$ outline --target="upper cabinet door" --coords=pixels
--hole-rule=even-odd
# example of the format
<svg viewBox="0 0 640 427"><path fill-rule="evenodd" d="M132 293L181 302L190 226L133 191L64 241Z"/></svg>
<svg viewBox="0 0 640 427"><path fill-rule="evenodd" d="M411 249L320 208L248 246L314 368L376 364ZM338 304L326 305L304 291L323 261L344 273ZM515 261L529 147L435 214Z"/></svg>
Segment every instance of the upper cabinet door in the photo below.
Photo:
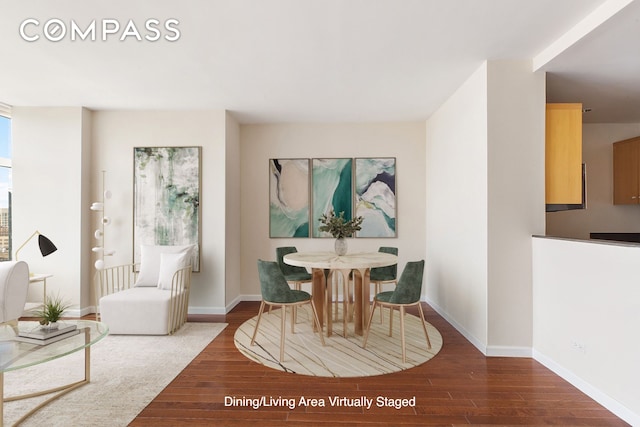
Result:
<svg viewBox="0 0 640 427"><path fill-rule="evenodd" d="M613 143L614 182L614 204L640 204L640 137L636 137L631 139Z"/></svg>
<svg viewBox="0 0 640 427"><path fill-rule="evenodd" d="M545 190L547 204L582 204L582 103L576 103L546 104L545 170L546 174Z"/></svg>

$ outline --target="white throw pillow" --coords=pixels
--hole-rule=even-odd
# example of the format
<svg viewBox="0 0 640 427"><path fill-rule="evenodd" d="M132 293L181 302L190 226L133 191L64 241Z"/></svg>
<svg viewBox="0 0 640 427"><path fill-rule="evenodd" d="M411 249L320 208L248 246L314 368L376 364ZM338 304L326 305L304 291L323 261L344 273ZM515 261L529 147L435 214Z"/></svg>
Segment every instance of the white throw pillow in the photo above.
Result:
<svg viewBox="0 0 640 427"><path fill-rule="evenodd" d="M180 269L189 266L191 262L191 253L161 253L160 259L159 278L157 284L157 288L165 290L170 290L172 286L172 280L175 273Z"/></svg>
<svg viewBox="0 0 640 427"><path fill-rule="evenodd" d="M189 253L189 261L193 251L194 245L169 246L165 245L142 245L141 249L140 270L134 287L157 287L158 285L160 269L160 258L162 253Z"/></svg>

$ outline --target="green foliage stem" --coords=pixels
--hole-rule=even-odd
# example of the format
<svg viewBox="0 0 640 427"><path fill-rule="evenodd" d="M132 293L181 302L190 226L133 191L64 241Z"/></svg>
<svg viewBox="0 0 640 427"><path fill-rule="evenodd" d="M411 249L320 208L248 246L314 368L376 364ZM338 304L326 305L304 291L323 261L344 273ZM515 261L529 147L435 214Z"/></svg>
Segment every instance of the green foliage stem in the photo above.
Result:
<svg viewBox="0 0 640 427"><path fill-rule="evenodd" d="M337 217L333 209L327 214L322 214L318 221L324 225L319 226L319 231L329 233L335 238L352 237L353 233L360 230L364 218L361 216L356 217L348 221L345 220L344 215L344 211L341 211Z"/></svg>

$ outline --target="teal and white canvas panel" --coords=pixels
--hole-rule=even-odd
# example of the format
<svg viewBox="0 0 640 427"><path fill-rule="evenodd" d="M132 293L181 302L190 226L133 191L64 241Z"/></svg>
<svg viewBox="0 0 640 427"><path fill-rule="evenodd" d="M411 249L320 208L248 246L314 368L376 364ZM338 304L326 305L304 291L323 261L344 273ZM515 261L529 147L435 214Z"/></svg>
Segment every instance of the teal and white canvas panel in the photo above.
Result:
<svg viewBox="0 0 640 427"><path fill-rule="evenodd" d="M270 237L275 238L300 237L309 237L309 222L310 208L309 185L309 159L269 159L269 175L270 197L269 203L270 217Z"/></svg>
<svg viewBox="0 0 640 427"><path fill-rule="evenodd" d="M140 245L182 245L193 244L197 246L193 262L193 271L199 271L200 227L200 191L201 147L134 147L134 262L140 263Z"/></svg>
<svg viewBox="0 0 640 427"><path fill-rule="evenodd" d="M396 237L397 233L396 186L396 158L355 158L355 191L356 195L355 214L364 218L361 228L357 233L357 237Z"/></svg>
<svg viewBox="0 0 640 427"><path fill-rule="evenodd" d="M338 216L342 211L346 220L353 219L352 159L348 158L341 158L325 159L317 158L312 160L312 223L313 237L332 237L329 233L319 231L320 224L319 219L322 214L327 214L332 208Z"/></svg>

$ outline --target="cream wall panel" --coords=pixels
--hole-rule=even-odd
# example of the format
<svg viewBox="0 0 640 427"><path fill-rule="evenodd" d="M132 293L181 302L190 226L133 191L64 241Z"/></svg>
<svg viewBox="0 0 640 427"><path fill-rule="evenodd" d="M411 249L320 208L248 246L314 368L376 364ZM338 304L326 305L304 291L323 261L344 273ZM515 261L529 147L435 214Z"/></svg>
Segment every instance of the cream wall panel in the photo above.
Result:
<svg viewBox="0 0 640 427"><path fill-rule="evenodd" d="M258 298L260 294L256 263L257 259L275 260L275 247L294 245L300 250L333 250L334 241L330 238L269 238L269 201L268 158L372 157L397 157L398 237L385 239L371 238L348 239L349 251L378 250L379 246L399 246L399 271L403 268L407 261L423 259L425 255L425 229L424 225L425 203L424 124L417 122L404 123L346 124L282 124L244 125L240 126L241 142L241 294Z"/></svg>
<svg viewBox="0 0 640 427"><path fill-rule="evenodd" d="M78 309L86 302L86 294L90 286L90 278L88 268L89 248L83 234L87 217L85 210L88 182L82 161L90 149L86 131L87 127L87 113L80 107L49 108L14 107L12 113L13 151L13 233L14 251L36 230L50 238L59 250L43 259L38 249L37 237L33 239L20 253L19 258L27 262L31 272L54 274L47 282L48 296L59 295ZM40 285L31 285L36 295L42 300L42 289Z"/></svg>
<svg viewBox="0 0 640 427"><path fill-rule="evenodd" d="M230 308L239 297L241 280L240 271L241 246L240 235L241 224L240 219L241 188L240 159L240 143L239 124L230 114L226 113L225 139L226 143L226 167L225 184L226 188L225 197L225 229L226 241L225 260L226 264L225 273L225 307Z"/></svg>
<svg viewBox="0 0 640 427"><path fill-rule="evenodd" d="M201 271L193 274L189 313L223 313L225 308L226 250L227 233L225 227L227 212L225 208L226 200L226 171L227 165L225 132L226 120L225 111L100 111L93 113L93 197L98 199L100 192L100 171L106 170L106 188L112 191L114 197L105 204L113 223L105 229L105 247L116 250L115 257L108 257L104 262L109 266L133 262L133 147L150 146L202 146L201 231Z"/></svg>
<svg viewBox="0 0 640 427"><path fill-rule="evenodd" d="M531 61L488 61L488 287L488 354L526 356L531 354L532 325L531 318L531 291L532 287L531 270L531 235L544 233L545 187L544 167L545 151L545 86L543 73L531 73Z"/></svg>
<svg viewBox="0 0 640 427"><path fill-rule="evenodd" d="M640 261L640 247L546 238L533 238L533 314L535 358L559 374L632 425L640 425L640 402L638 398L640 343L636 338L640 315L637 308L640 294L637 277L638 265Z"/></svg>
<svg viewBox="0 0 640 427"><path fill-rule="evenodd" d="M488 208L487 178L487 66L485 62L426 122L426 239L426 299L480 349L485 349L487 344L488 256L487 216Z"/></svg>

